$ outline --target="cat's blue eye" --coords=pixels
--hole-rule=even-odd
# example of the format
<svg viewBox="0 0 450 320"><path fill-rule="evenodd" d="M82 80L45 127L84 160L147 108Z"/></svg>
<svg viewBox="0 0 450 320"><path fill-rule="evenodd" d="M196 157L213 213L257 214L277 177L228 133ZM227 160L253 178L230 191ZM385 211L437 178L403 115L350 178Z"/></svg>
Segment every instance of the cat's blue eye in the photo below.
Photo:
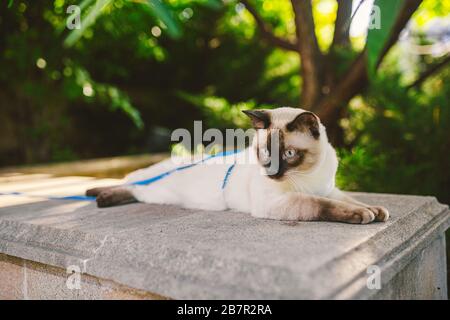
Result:
<svg viewBox="0 0 450 320"><path fill-rule="evenodd" d="M291 158L295 156L296 155L296 151L293 149L287 149L284 153L286 158Z"/></svg>

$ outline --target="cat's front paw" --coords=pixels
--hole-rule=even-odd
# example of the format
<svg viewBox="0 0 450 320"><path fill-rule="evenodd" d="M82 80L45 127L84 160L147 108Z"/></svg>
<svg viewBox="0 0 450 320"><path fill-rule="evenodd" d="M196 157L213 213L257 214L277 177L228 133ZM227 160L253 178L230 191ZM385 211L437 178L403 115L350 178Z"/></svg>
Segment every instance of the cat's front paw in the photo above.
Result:
<svg viewBox="0 0 450 320"><path fill-rule="evenodd" d="M375 214L369 209L367 207L351 205L346 206L338 206L325 209L322 213L322 219L328 221L335 221L356 224L366 224L370 223L375 220Z"/></svg>
<svg viewBox="0 0 450 320"><path fill-rule="evenodd" d="M362 208L357 208L352 210L352 214L350 219L348 222L352 223L361 224L367 224L375 220L375 215L372 211L367 208L361 207Z"/></svg>
<svg viewBox="0 0 450 320"><path fill-rule="evenodd" d="M381 206L371 206L367 208L371 211L372 211L375 216L375 221L384 222L388 220L389 218L389 213L387 209Z"/></svg>

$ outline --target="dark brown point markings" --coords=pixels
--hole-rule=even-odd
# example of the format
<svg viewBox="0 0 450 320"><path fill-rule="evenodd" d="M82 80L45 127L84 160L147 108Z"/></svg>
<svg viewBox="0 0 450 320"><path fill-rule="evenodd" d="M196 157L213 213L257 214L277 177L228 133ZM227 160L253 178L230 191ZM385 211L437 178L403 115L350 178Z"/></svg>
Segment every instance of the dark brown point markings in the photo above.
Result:
<svg viewBox="0 0 450 320"><path fill-rule="evenodd" d="M274 126L270 113L264 110L244 110L243 112L251 119L253 127L258 130L259 129L267 130L266 142L265 147L267 150L269 158L267 162L263 163L260 152L267 152L259 146L264 144L257 143L256 155L259 162L266 170L270 179L281 179L289 169L300 167L304 162L308 154L308 150L300 149L293 146L286 146L286 138L290 133L301 132L305 133L311 136L316 140L320 139L319 120L312 112L303 112L295 117L292 121L281 127ZM287 149L291 149L295 151L295 155L287 157L285 153ZM276 159L272 159L272 151L276 149L279 153ZM278 167L273 164L273 160L278 162ZM277 139L277 145L274 144L274 139Z"/></svg>
<svg viewBox="0 0 450 320"><path fill-rule="evenodd" d="M271 123L270 115L266 112L261 110L243 110L243 114L244 113L250 118L252 122L252 126L256 129L268 129Z"/></svg>
<svg viewBox="0 0 450 320"><path fill-rule="evenodd" d="M137 201L129 190L121 187L114 186L112 187L103 187L90 189L86 191L86 196L92 196L96 197L97 207L107 207L126 204L137 202Z"/></svg>
<svg viewBox="0 0 450 320"><path fill-rule="evenodd" d="M287 148L285 143L285 139L286 133L281 130L273 129L269 131L267 137L267 143L266 145L269 152L269 156L272 157L272 150L273 136L278 136L278 146L274 146L274 148L278 148L279 151L278 158L279 167L276 173L272 175L268 175L269 178L274 179L278 179L282 178L289 169L298 167L303 163L307 150L295 148L291 147ZM291 149L295 150L295 156L289 159L284 156L284 154L287 149ZM266 168L270 168L271 162L263 165ZM259 160L259 154L258 157Z"/></svg>
<svg viewBox="0 0 450 320"><path fill-rule="evenodd" d="M264 167L269 168L272 162L272 148L278 148L278 167L276 173L268 176L269 178L274 179L280 179L284 175L287 170L289 166L285 159L283 159L283 155L285 151L285 146L284 135L283 131L277 129L273 129L268 131L267 140L266 146L271 160L269 163L264 165ZM275 144L275 146L272 146L273 141L271 136L278 136L278 143Z"/></svg>
<svg viewBox="0 0 450 320"><path fill-rule="evenodd" d="M303 132L309 132L314 139L318 140L320 136L319 125L317 117L311 112L304 112L299 115L292 121L286 125L286 129L290 132L297 130Z"/></svg>

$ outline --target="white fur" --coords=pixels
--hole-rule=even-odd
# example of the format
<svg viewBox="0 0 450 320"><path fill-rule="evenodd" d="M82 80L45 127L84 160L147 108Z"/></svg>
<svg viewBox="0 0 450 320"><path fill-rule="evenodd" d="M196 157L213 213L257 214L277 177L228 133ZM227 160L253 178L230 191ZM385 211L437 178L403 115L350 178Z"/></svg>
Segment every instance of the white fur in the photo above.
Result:
<svg viewBox="0 0 450 320"><path fill-rule="evenodd" d="M320 124L320 158L315 165L306 172L291 175L289 179L278 181L272 180L263 174L260 165L257 164L254 145L235 155L226 156L226 163L216 158L211 159L185 170L178 171L150 185L129 187L137 200L142 202L164 204L173 204L188 208L193 208L209 210L223 210L230 209L250 213L256 217L267 217L276 218L277 212L269 212L285 194L299 192L312 195L327 197L332 193L335 187L335 177L338 161L334 150L327 140L324 126ZM169 159L142 170L135 171L127 176L128 182L132 182L147 179L179 166ZM281 108L271 111L273 125L283 124L293 119L304 110L291 108ZM230 175L225 190L222 189L222 184L227 171L235 159L236 164Z"/></svg>

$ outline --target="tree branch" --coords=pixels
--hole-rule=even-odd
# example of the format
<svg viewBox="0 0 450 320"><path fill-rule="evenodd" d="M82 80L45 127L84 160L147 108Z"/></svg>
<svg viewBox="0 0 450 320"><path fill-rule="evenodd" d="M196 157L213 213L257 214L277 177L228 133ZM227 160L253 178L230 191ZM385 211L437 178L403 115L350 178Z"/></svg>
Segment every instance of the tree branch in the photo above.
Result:
<svg viewBox="0 0 450 320"><path fill-rule="evenodd" d="M403 7L399 14L393 27L391 30L391 34L389 39L386 44L378 60L377 67L379 66L391 47L396 43L400 34L413 14L421 4L422 0L406 0Z"/></svg>
<svg viewBox="0 0 450 320"><path fill-rule="evenodd" d="M320 97L322 89L322 83L321 78L322 74L321 65L321 61L322 55L319 49L315 31L315 27L312 10L311 0L291 0L292 5L295 16L295 20L297 36L299 47L298 49L301 57L301 73L303 82L302 89L302 99L301 104L305 107L310 108L315 105Z"/></svg>
<svg viewBox="0 0 450 320"><path fill-rule="evenodd" d="M337 0L338 6L335 23L334 24L334 30L333 39L328 52L324 66L324 76L323 87L325 92L328 93L335 87L337 76L336 68L338 60L336 56L336 47L346 48L350 48L350 40L349 33L351 21L353 17L352 14L352 8L353 0ZM365 0L360 0L360 4Z"/></svg>
<svg viewBox="0 0 450 320"><path fill-rule="evenodd" d="M336 17L335 26L332 44L331 43L330 52L331 52L335 46L346 46L350 44L349 33L351 19L352 7L352 0L338 0L338 8Z"/></svg>
<svg viewBox="0 0 450 320"><path fill-rule="evenodd" d="M332 117L336 110L345 106L349 100L362 91L368 85L367 64L367 49L365 49L357 58L347 72L338 82L336 86L329 95L323 98L313 110L317 112L322 121L326 124L334 120ZM392 29L390 37L385 46L380 56L377 66L381 63L389 50L396 42L401 32L411 17L422 1L423 0L408 0L400 12Z"/></svg>
<svg viewBox="0 0 450 320"><path fill-rule="evenodd" d="M270 42L274 45L287 50L294 51L298 52L298 44L290 41L286 39L281 38L274 35L271 29L265 22L259 14L257 10L246 0L239 1L243 4L253 17L260 31L263 38Z"/></svg>
<svg viewBox="0 0 450 320"><path fill-rule="evenodd" d="M414 82L407 86L407 90L411 89L415 87L420 87L423 82L429 77L440 70L443 67L448 63L450 62L450 55L446 55L448 56L438 63L430 66L430 67L420 74L419 76Z"/></svg>
<svg viewBox="0 0 450 320"><path fill-rule="evenodd" d="M365 49L353 63L346 74L337 84L334 88L331 94L322 99L318 105L313 109L325 124L329 123L333 120L332 118L336 109L341 107L346 104L349 100L364 89L368 82L368 78L366 66L367 62L367 53Z"/></svg>

